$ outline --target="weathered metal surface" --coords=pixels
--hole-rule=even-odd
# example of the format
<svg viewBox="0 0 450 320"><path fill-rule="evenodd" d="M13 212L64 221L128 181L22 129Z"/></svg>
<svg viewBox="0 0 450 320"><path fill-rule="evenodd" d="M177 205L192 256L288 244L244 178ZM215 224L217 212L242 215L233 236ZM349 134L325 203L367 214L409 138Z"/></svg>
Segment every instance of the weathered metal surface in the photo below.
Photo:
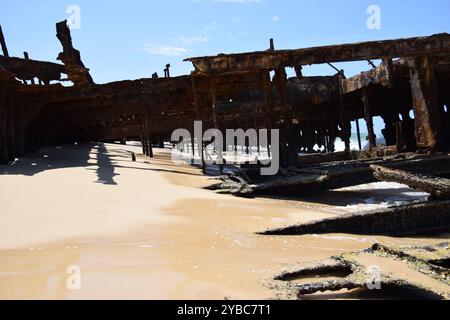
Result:
<svg viewBox="0 0 450 320"><path fill-rule="evenodd" d="M360 213L351 213L332 218L322 220L268 231L260 233L264 235L290 235L323 234L342 233L372 235L409 236L414 235L443 234L450 231L450 201L436 201L432 202L417 203Z"/></svg>
<svg viewBox="0 0 450 320"><path fill-rule="evenodd" d="M371 152L356 152L351 156L345 152L325 155L321 157L315 156L301 156L303 164L311 162L296 170L285 170L276 177L255 177L249 181L245 179L238 181L234 180L235 174L229 175L222 175L219 179L220 183L212 185L208 189L217 190L221 193L228 193L242 197L275 195L284 196L298 196L326 190L338 189L352 186L376 182L378 181L370 166L375 165L387 166L391 168L409 171L414 174L431 175L435 176L446 175L450 173L450 157L446 155L436 156L425 156L419 157L414 154L407 154L381 157L377 156L376 149ZM253 173L244 171L244 177L251 177Z"/></svg>
<svg viewBox="0 0 450 320"><path fill-rule="evenodd" d="M361 74L342 81L344 95L356 91L360 90L371 85L379 85L387 87L392 87L395 80L395 76L394 72L400 72L401 64L399 63L393 64L392 61L384 61L380 66L366 72L362 72Z"/></svg>
<svg viewBox="0 0 450 320"><path fill-rule="evenodd" d="M71 34L70 36L70 31L67 25L67 20L56 24L57 33L57 37L60 41L64 50L58 55L58 59L64 63L66 71L68 75L70 80L76 85L91 85L94 83L92 78L89 73L89 70L86 68L81 60L80 52L73 48Z"/></svg>
<svg viewBox="0 0 450 320"><path fill-rule="evenodd" d="M405 171L387 168L382 166L372 165L370 169L374 170L374 175L378 180L383 181L395 182L406 185L412 188L421 190L430 194L436 198L450 200L450 179L442 178L434 176L413 173Z"/></svg>
<svg viewBox="0 0 450 320"><path fill-rule="evenodd" d="M301 106L303 110L307 107L312 107L331 101L335 101L338 96L338 90L335 77L303 77L301 78L289 78L287 81L287 94L289 98L294 106Z"/></svg>
<svg viewBox="0 0 450 320"><path fill-rule="evenodd" d="M197 72L202 73L211 74L231 72L243 72L256 69L272 69L333 62L356 61L365 60L421 56L450 50L450 35L445 33L431 36L382 41L377 41L310 48L291 50L264 51L238 54L222 55L207 57L190 58L185 60L193 63Z"/></svg>
<svg viewBox="0 0 450 320"><path fill-rule="evenodd" d="M422 148L433 148L438 147L441 131L439 103L438 100L437 86L432 59L428 57L418 57L420 58L410 59L409 62L411 77L411 87L415 117L416 128L415 133L418 146Z"/></svg>
<svg viewBox="0 0 450 320"><path fill-rule="evenodd" d="M66 72L64 66L56 63L38 61L30 59L30 60L20 58L12 57L8 57L0 56L0 65L10 72L14 74L18 79L23 80L30 80L34 78L38 78L44 82L49 83L53 80L61 80L61 74Z"/></svg>

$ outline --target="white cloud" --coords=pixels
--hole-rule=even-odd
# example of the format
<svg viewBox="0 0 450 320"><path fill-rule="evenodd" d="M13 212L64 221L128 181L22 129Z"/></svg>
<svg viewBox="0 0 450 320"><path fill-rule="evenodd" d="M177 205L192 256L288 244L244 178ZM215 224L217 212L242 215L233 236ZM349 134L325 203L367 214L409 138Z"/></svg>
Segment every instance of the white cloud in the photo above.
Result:
<svg viewBox="0 0 450 320"><path fill-rule="evenodd" d="M275 17L272 17L272 21L275 22L277 22L281 19L277 16L273 16Z"/></svg>
<svg viewBox="0 0 450 320"><path fill-rule="evenodd" d="M156 55L171 56L180 56L188 52L188 49L181 47L177 46L165 45L151 43L147 43L144 47L143 50L150 54Z"/></svg>
<svg viewBox="0 0 450 320"><path fill-rule="evenodd" d="M188 45L192 45L200 43L208 42L210 38L210 37L205 34L200 35L187 37L182 36L175 40L175 42L180 43L182 43Z"/></svg>
<svg viewBox="0 0 450 320"><path fill-rule="evenodd" d="M148 53L153 55L176 56L182 56L188 52L192 51L192 47L196 45L201 43L208 42L210 38L206 32L197 35L191 36L181 36L177 38L172 39L165 43L160 43L150 42L145 44L143 50Z"/></svg>

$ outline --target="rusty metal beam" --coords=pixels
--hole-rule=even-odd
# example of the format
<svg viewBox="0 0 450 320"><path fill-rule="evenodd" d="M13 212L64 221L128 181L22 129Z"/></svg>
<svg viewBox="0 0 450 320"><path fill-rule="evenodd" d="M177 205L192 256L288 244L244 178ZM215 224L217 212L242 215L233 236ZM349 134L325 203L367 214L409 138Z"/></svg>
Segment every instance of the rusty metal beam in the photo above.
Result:
<svg viewBox="0 0 450 320"><path fill-rule="evenodd" d="M97 97L110 98L116 96L142 96L151 95L156 96L159 94L173 97L183 92L191 92L190 77L185 76L174 78L145 79L120 81L80 88L75 86L73 87L63 87L59 85L34 87L26 86L20 87L21 93L26 96L30 96L41 99L45 99L49 102L60 102Z"/></svg>
<svg viewBox="0 0 450 320"><path fill-rule="evenodd" d="M8 71L13 74L20 80L30 80L36 77L47 83L53 80L61 80L61 74L66 72L64 66L56 63L31 60L13 57L8 57L0 56L0 66L4 67Z"/></svg>
<svg viewBox="0 0 450 320"><path fill-rule="evenodd" d="M81 56L79 51L73 48L71 35L70 30L67 25L67 21L63 21L56 24L57 33L57 37L61 43L64 51L59 54L58 59L64 63L68 75L70 80L76 85L91 85L95 83L89 73L89 69L86 68L81 60Z"/></svg>
<svg viewBox="0 0 450 320"><path fill-rule="evenodd" d="M5 39L2 29L1 24L0 26L0 43L2 50L3 54L5 57L9 57L9 55Z"/></svg>
<svg viewBox="0 0 450 320"><path fill-rule="evenodd" d="M231 72L249 72L259 69L275 69L285 67L296 67L304 65L318 64L336 62L355 61L405 57L412 57L440 52L446 52L450 51L450 35L445 33L435 35L428 37L419 37L393 40L377 41L309 48L293 50L264 51L248 53L191 58L185 60L193 63L197 73L210 74L215 74Z"/></svg>

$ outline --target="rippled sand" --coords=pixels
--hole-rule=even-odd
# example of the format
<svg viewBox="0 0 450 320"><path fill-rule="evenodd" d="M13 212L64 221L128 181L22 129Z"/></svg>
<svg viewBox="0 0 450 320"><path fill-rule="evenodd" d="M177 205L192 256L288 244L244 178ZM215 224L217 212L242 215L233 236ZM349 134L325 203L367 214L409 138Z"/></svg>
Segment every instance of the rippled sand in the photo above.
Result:
<svg viewBox="0 0 450 320"><path fill-rule="evenodd" d="M275 293L265 285L273 276L292 264L317 261L345 251L366 249L378 240L388 245L422 245L439 242L443 239L400 239L351 235L335 235L291 237L258 237L255 232L279 226L328 217L357 209L371 209L375 206L424 196L400 186L391 185L369 186L324 193L313 197L305 198L303 202L284 199L240 199L200 189L210 183L197 168L173 164L167 151L158 151L155 159L139 157L137 162L132 162L130 152L140 153L140 147L98 144L58 148L47 148L32 157L20 161L13 166L0 168L0 299L258 299L273 298ZM81 271L81 290L69 290L66 284L68 279L67 268L73 265L79 266Z"/></svg>

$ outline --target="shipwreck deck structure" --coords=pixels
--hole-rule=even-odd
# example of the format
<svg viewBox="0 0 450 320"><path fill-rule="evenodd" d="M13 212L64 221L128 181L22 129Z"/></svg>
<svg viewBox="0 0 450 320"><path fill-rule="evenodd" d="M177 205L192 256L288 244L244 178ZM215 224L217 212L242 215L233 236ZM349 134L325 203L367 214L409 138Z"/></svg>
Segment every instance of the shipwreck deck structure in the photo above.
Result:
<svg viewBox="0 0 450 320"><path fill-rule="evenodd" d="M360 43L291 50L276 50L272 47L266 51L186 59L194 64L195 70L190 76L155 78L116 82L100 85L95 84L83 62L79 51L73 48L70 32L65 22L57 23L57 35L63 49L58 58L63 64L31 60L26 52L24 58L10 57L3 34L1 35L3 54L0 58L0 160L4 164L46 145L87 141L102 141L136 139L143 141L144 152L151 155L151 144L170 139L171 132L177 128L192 129L194 120L203 120L205 127L224 128L281 129L281 164L286 167L299 165L298 153L317 153L317 146L325 153L334 153L336 139L341 138L346 143L346 153L350 153L351 121L365 120L371 149L377 147L372 118L381 116L386 124L383 133L387 145L395 147L396 152L413 151L420 149L432 151L447 150L450 143L449 114L450 34L441 34L425 37ZM301 74L304 65L373 59L383 60L380 65L349 79L340 70L335 76L317 77L306 77ZM285 68L294 68L296 76L288 79ZM63 86L61 82L69 80L73 86ZM411 109L414 113L414 120L410 116Z"/></svg>

